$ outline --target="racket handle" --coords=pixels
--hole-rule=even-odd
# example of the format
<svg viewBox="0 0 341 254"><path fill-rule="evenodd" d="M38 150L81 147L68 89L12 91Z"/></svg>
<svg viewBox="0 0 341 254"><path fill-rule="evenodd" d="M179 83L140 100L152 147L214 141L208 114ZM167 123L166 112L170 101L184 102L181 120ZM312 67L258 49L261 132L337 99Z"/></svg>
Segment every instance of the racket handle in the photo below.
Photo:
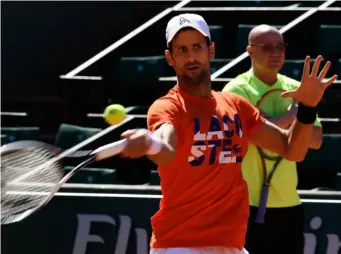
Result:
<svg viewBox="0 0 341 254"><path fill-rule="evenodd" d="M127 144L127 140L126 139L122 139L122 140L111 143L100 147L95 150L90 154L95 155L96 161L103 160L109 158L118 154L122 152L125 148Z"/></svg>
<svg viewBox="0 0 341 254"><path fill-rule="evenodd" d="M269 185L265 185L264 183L262 190L259 205L255 222L258 223L264 223L266 209L267 201L269 190Z"/></svg>

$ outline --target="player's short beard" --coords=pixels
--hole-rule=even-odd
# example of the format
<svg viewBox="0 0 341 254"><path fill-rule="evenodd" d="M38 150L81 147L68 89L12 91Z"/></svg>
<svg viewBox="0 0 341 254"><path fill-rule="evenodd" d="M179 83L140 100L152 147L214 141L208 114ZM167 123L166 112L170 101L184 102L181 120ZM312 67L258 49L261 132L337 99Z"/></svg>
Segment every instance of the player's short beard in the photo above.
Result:
<svg viewBox="0 0 341 254"><path fill-rule="evenodd" d="M199 85L207 83L208 85L210 82L210 74L207 70L203 69L195 76L189 76L185 74L181 77L181 78L186 85L193 86L199 86Z"/></svg>

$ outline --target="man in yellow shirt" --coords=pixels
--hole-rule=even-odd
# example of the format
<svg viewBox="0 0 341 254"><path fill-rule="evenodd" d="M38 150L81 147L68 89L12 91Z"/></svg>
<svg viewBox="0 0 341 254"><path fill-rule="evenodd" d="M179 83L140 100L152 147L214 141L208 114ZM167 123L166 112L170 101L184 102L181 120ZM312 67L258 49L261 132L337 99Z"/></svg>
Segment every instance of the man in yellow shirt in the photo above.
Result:
<svg viewBox="0 0 341 254"><path fill-rule="evenodd" d="M243 175L248 184L249 192L250 214L245 248L252 254L272 253L275 249L277 254L281 253L292 254L303 254L304 244L304 218L303 209L296 189L298 181L296 163L283 159L275 171L270 183L264 224L255 222L260 199L260 195L264 180L262 161L255 145L250 144L242 165ZM267 91L278 88L293 90L299 86L300 82L280 74L279 71L283 65L285 57L285 45L281 33L274 27L267 25L259 25L252 29L249 35L247 50L251 59L252 65L250 70L238 76L227 84L223 90L236 93L245 98L254 105ZM287 130L295 119L297 108L292 100L282 98L266 104L261 109L262 114L270 121ZM322 140L322 127L319 119L317 118L311 142L311 148L319 150ZM266 169L268 175L274 162L265 159ZM277 155L266 151L269 156Z"/></svg>

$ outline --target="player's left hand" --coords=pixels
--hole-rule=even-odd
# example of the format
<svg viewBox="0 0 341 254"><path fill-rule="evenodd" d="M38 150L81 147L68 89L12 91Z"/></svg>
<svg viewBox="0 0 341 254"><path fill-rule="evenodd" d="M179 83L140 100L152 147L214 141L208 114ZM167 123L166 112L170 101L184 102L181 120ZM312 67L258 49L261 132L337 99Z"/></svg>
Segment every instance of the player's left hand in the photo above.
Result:
<svg viewBox="0 0 341 254"><path fill-rule="evenodd" d="M306 106L315 107L319 103L323 96L325 90L337 79L337 75L335 75L326 81L323 81L331 65L330 60L326 63L320 73L318 74L319 69L323 56L319 55L314 63L310 74L310 65L311 61L310 56L307 56L305 60L301 82L300 86L295 90L282 93L282 97L290 97Z"/></svg>

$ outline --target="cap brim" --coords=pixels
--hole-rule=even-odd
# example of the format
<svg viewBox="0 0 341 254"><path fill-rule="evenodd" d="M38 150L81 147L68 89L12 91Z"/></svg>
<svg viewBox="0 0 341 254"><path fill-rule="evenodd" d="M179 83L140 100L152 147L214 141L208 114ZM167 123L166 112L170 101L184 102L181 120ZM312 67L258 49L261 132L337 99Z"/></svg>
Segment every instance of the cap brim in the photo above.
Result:
<svg viewBox="0 0 341 254"><path fill-rule="evenodd" d="M187 25L184 25L180 27L179 27L175 30L173 32L169 37L167 41L167 46L168 48L169 44L175 36L179 31L185 28L188 28L189 27L194 29L200 32L203 36L208 37L208 35L199 28L190 24L185 24Z"/></svg>

